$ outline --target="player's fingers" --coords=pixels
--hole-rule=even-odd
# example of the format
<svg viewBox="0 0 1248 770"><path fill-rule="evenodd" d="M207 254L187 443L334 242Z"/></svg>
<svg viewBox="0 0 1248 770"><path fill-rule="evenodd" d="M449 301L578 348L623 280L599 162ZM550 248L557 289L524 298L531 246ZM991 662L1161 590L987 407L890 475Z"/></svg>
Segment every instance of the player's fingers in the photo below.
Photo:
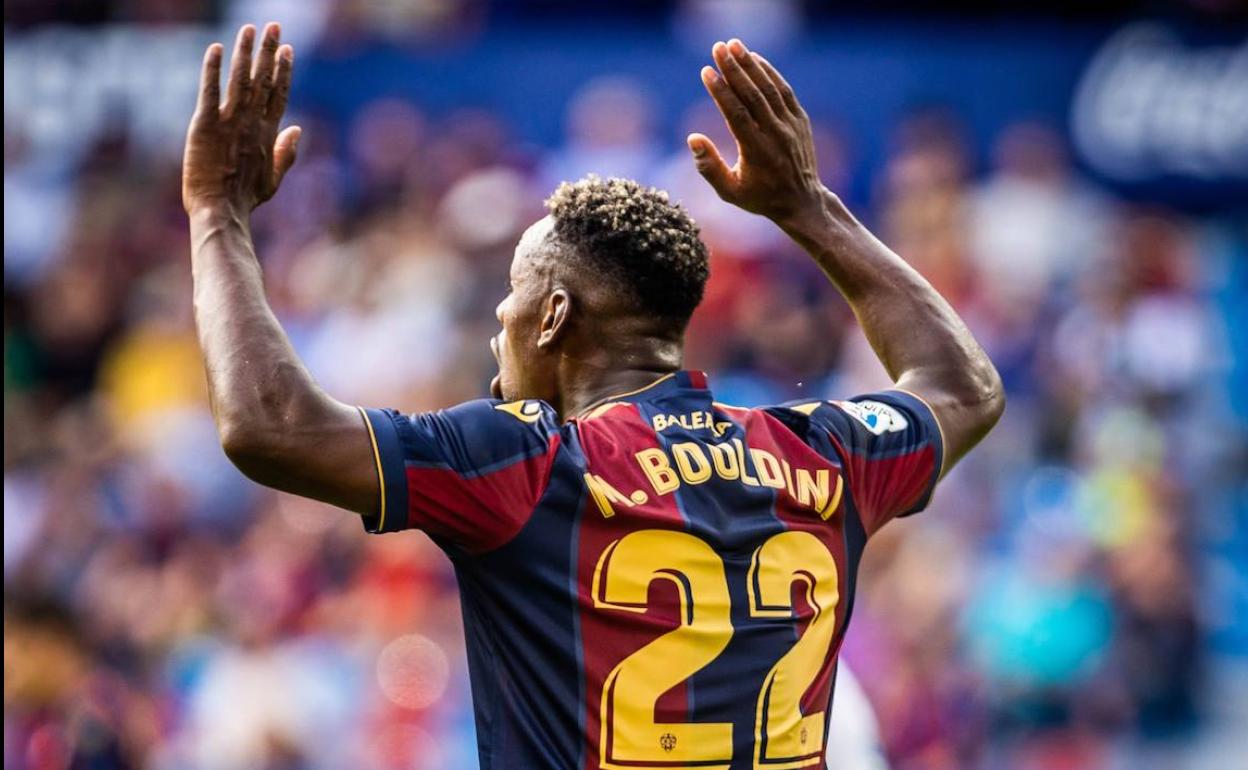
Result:
<svg viewBox="0 0 1248 770"><path fill-rule="evenodd" d="M688 136L687 143L693 155L696 168L722 199L727 199L731 197L733 188L736 180L733 173L712 141L702 133L693 133Z"/></svg>
<svg viewBox="0 0 1248 770"><path fill-rule="evenodd" d="M201 119L209 119L214 120L218 117L220 106L220 73L223 48L219 43L214 43L206 49L202 67L197 106L197 116Z"/></svg>
<svg viewBox="0 0 1248 770"><path fill-rule="evenodd" d="M264 29L258 54L255 59L251 73L252 89L251 104L262 114L266 113L270 94L274 81L276 55L280 44L280 25L271 21Z"/></svg>
<svg viewBox="0 0 1248 770"><path fill-rule="evenodd" d="M742 41L735 39L729 42L729 50L751 81L762 94L773 114L778 117L786 116L787 108L777 85L770 76L761 66L756 55L749 51Z"/></svg>
<svg viewBox="0 0 1248 770"><path fill-rule="evenodd" d="M731 132L738 141L747 144L753 141L758 131L749 111L714 68L707 66L702 69L701 74L703 83L723 116Z"/></svg>
<svg viewBox="0 0 1248 770"><path fill-rule="evenodd" d="M266 118L273 123L279 122L284 113L288 102L293 70L293 48L289 45L283 45L278 50L272 91L269 96L266 112Z"/></svg>
<svg viewBox="0 0 1248 770"><path fill-rule="evenodd" d="M728 45L718 42L714 47L712 53L723 79L735 94L741 103L745 106L756 123L764 126L775 121L775 116L762 93L746 73L737 57L732 54ZM739 45L739 41L733 40L734 44Z"/></svg>
<svg viewBox="0 0 1248 770"><path fill-rule="evenodd" d="M255 28L249 24L243 26L238 33L232 59L226 94L226 103L222 110L223 116L231 116L247 103L252 85L250 77L252 48L254 40Z"/></svg>
<svg viewBox="0 0 1248 770"><path fill-rule="evenodd" d="M788 82L774 66L764 57L756 53L751 54L776 85L787 108L794 116L802 118L806 117L805 112L797 98L794 91Z"/></svg>
<svg viewBox="0 0 1248 770"><path fill-rule="evenodd" d="M274 190L279 185L286 174L293 165L297 156L297 148L302 131L300 126L290 126L282 131L276 138L273 155L275 180Z"/></svg>

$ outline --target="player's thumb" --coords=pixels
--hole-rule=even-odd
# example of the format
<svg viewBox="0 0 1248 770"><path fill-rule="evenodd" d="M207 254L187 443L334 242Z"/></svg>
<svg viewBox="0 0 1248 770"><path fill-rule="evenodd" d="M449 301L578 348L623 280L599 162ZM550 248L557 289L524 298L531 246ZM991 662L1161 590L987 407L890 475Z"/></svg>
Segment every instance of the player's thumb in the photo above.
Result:
<svg viewBox="0 0 1248 770"><path fill-rule="evenodd" d="M702 133L692 133L687 138L687 143L692 153L697 170L717 192L722 199L729 196L732 183L732 173L712 141Z"/></svg>
<svg viewBox="0 0 1248 770"><path fill-rule="evenodd" d="M274 153L274 169L278 185L296 160L298 145L302 131L300 126L290 126L282 131L276 138Z"/></svg>

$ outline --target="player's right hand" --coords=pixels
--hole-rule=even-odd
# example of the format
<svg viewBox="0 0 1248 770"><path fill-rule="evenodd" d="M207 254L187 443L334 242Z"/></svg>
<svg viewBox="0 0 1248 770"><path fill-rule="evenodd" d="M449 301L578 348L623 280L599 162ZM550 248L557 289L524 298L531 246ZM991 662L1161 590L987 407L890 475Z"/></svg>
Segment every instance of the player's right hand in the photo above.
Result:
<svg viewBox="0 0 1248 770"><path fill-rule="evenodd" d="M259 52L253 64L252 52L256 29L246 24L239 31L232 59L224 105L220 99L220 73L224 47L214 42L205 53L197 108L189 126L183 165L183 202L188 213L206 206L224 206L236 214L246 214L273 195L294 161L301 129L295 125L277 133L288 99L293 61L293 48L280 44L280 27L274 22L265 27Z"/></svg>
<svg viewBox="0 0 1248 770"><path fill-rule="evenodd" d="M698 170L722 199L748 211L768 217L782 225L811 213L821 211L826 191L819 180L810 121L788 83L766 59L748 50L740 40L734 39L727 43L717 42L711 52L718 69L705 66L701 72L702 81L724 117L736 141L739 155L736 164L729 167L711 140L702 133L691 133L687 140Z"/></svg>

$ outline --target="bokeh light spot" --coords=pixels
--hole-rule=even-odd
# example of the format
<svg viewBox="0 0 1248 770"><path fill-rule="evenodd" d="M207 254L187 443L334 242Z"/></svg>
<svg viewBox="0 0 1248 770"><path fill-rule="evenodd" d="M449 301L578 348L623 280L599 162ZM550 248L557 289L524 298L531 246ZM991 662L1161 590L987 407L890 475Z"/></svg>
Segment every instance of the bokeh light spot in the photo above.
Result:
<svg viewBox="0 0 1248 770"><path fill-rule="evenodd" d="M446 690L450 675L448 659L444 651L436 642L417 634L411 634L398 637L385 646L379 655L377 665L377 676L379 685L386 698L400 707L414 710L426 708L438 701Z"/></svg>

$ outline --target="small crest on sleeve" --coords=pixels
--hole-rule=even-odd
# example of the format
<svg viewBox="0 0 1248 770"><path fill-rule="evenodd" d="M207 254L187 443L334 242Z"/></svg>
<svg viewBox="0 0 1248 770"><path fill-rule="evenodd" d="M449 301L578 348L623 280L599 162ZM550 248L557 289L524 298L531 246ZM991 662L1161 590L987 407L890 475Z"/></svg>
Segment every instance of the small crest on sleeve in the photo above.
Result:
<svg viewBox="0 0 1248 770"><path fill-rule="evenodd" d="M843 411L867 427L873 434L877 435L905 431L909 426L907 419L895 408L885 403L869 400L855 402L843 401L836 401L832 402Z"/></svg>
<svg viewBox="0 0 1248 770"><path fill-rule="evenodd" d="M507 413L526 423L536 423L540 417L542 412L540 402L532 400L516 401L494 405L494 409Z"/></svg>

